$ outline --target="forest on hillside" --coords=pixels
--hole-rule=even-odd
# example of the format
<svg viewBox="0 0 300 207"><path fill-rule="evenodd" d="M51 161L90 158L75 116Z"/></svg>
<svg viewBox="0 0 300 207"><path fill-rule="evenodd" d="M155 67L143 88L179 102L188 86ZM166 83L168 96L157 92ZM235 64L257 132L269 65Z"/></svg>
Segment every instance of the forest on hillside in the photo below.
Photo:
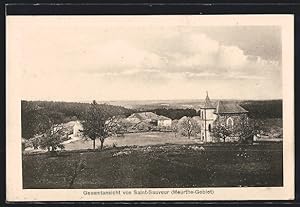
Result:
<svg viewBox="0 0 300 207"><path fill-rule="evenodd" d="M86 114L90 105L89 103L62 102L44 101L21 101L21 105L22 137L28 139L32 137L36 134L42 133L44 131L49 127L50 122L53 124L67 123L69 121L82 120ZM112 116L118 115L129 116L133 111L129 109L120 106L116 106L105 104L98 104L100 111L104 111Z"/></svg>
<svg viewBox="0 0 300 207"><path fill-rule="evenodd" d="M249 112L248 115L251 118L259 119L274 118L282 118L282 100L270 100L256 101L250 100L252 101L243 101L239 103L240 105L241 106Z"/></svg>

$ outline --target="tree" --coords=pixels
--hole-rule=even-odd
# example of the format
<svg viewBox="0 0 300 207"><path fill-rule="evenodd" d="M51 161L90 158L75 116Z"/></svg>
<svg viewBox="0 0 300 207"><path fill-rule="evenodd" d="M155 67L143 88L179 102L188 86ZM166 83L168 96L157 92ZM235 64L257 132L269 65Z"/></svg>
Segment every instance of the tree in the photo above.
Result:
<svg viewBox="0 0 300 207"><path fill-rule="evenodd" d="M222 138L224 142L227 137L237 137L241 143L250 137L254 138L253 137L253 135L259 133L259 132L261 128L261 122L260 122L256 120L246 118L242 118L239 123L234 125L233 127L225 126L226 125L220 123L218 119L214 122L214 126L212 130L212 134L214 138L218 139L217 141Z"/></svg>
<svg viewBox="0 0 300 207"><path fill-rule="evenodd" d="M83 129L82 131L84 136L90 138L92 141L93 139L93 149L95 149L95 142L96 138L101 137L103 134L105 121L107 117L106 118L105 114L100 111L96 102L97 101L93 101L88 109L86 114L82 123Z"/></svg>
<svg viewBox="0 0 300 207"><path fill-rule="evenodd" d="M27 140L33 137L37 134L41 134L45 132L46 130L50 128L50 124L49 119L46 112L41 108L40 109L37 105L27 101L21 101L21 129L22 137L26 139Z"/></svg>
<svg viewBox="0 0 300 207"><path fill-rule="evenodd" d="M214 139L218 139L215 141L219 141L221 138L225 143L225 139L232 134L232 130L231 132L230 128L226 127L225 126L220 124L216 122L213 128L212 129L212 134L214 138Z"/></svg>
<svg viewBox="0 0 300 207"><path fill-rule="evenodd" d="M189 117L183 117L183 118L179 120L178 125L179 123L179 128L183 135L188 137L189 139L193 134L194 136L196 132L198 127L199 127L196 121L193 119Z"/></svg>
<svg viewBox="0 0 300 207"><path fill-rule="evenodd" d="M118 117L114 116L113 116L111 117L110 117L105 121L103 135L99 137L100 139L101 144L100 147L101 151L103 148L103 146L105 139L118 133L122 131L123 130L123 126L120 122Z"/></svg>
<svg viewBox="0 0 300 207"><path fill-rule="evenodd" d="M100 108L96 101L94 100L91 104L87 111L84 119L82 123L83 129L82 131L84 136L89 138L94 141L93 142L93 149L95 149L95 142L97 138L99 138L101 143L100 149L103 149L103 145L106 138L113 135L118 129L118 125L116 117L111 115L114 111L103 110L103 108Z"/></svg>
<svg viewBox="0 0 300 207"><path fill-rule="evenodd" d="M243 122L236 126L235 127L232 131L232 134L237 137L239 137L239 141L241 142L245 141L250 138L253 140L253 136L260 133L261 129L262 129L262 125L261 121L252 119L246 120L248 121Z"/></svg>
<svg viewBox="0 0 300 207"><path fill-rule="evenodd" d="M172 120L171 128L174 133L175 138L176 137L178 132L179 127L178 124L178 120L176 119L174 120Z"/></svg>
<svg viewBox="0 0 300 207"><path fill-rule="evenodd" d="M64 129L64 128L62 125L58 124L52 124L51 126L44 135L40 138L39 139L39 145L41 148L42 149L46 149L53 154L55 154L57 149L64 149L64 145L62 143L62 137L65 136Z"/></svg>

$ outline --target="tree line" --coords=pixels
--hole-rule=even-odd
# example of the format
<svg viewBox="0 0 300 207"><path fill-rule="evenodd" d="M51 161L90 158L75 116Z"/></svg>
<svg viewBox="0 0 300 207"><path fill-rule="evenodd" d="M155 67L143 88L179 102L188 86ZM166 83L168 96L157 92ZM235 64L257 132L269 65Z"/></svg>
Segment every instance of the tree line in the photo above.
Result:
<svg viewBox="0 0 300 207"><path fill-rule="evenodd" d="M243 101L239 104L249 112L248 114L250 118L258 119L271 118L282 118L282 100L266 100L262 101Z"/></svg>

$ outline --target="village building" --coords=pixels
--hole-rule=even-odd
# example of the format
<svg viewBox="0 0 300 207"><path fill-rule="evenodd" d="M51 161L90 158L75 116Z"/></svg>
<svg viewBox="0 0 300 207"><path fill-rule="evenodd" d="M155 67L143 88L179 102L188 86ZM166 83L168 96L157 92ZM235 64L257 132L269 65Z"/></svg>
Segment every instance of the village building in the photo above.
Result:
<svg viewBox="0 0 300 207"><path fill-rule="evenodd" d="M153 125L150 125L152 124L145 122L141 121L127 128L127 131L130 132L144 132L151 131L153 129Z"/></svg>
<svg viewBox="0 0 300 207"><path fill-rule="evenodd" d="M127 122L128 121L133 124L137 124L141 122L144 122L153 126L156 126L160 128L167 128L171 127L172 121L170 118L160 115L158 115L152 112L141 112L139 113L134 113L127 118Z"/></svg>
<svg viewBox="0 0 300 207"><path fill-rule="evenodd" d="M73 136L77 137L80 136L81 136L81 132L83 129L83 128L82 124L78 121L77 120L74 124L73 129Z"/></svg>
<svg viewBox="0 0 300 207"><path fill-rule="evenodd" d="M207 94L205 100L204 105L200 107L200 116L201 130L200 137L201 141L206 142L214 142L212 134L213 127L218 124L229 128L231 127L235 127L242 124L247 124L248 122L248 111L243 108L236 103L222 101L218 101L217 105L215 106L214 106L209 97L207 92Z"/></svg>

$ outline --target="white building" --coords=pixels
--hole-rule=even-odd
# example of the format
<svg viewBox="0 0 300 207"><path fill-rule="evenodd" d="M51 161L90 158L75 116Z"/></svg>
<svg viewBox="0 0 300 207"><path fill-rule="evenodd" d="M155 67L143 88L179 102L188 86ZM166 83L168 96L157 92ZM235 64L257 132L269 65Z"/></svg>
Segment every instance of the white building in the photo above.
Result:
<svg viewBox="0 0 300 207"><path fill-rule="evenodd" d="M80 134L81 132L79 131L83 130L82 124L78 121L77 120L74 124L73 129L73 136L76 137L80 136Z"/></svg>
<svg viewBox="0 0 300 207"><path fill-rule="evenodd" d="M216 108L217 107L214 107L209 98L208 93L207 93L204 105L201 107L200 108L200 116L201 130L200 137L201 141L208 142L212 142L212 137L210 132L211 132L213 125L213 123L217 117L218 116L214 113Z"/></svg>

